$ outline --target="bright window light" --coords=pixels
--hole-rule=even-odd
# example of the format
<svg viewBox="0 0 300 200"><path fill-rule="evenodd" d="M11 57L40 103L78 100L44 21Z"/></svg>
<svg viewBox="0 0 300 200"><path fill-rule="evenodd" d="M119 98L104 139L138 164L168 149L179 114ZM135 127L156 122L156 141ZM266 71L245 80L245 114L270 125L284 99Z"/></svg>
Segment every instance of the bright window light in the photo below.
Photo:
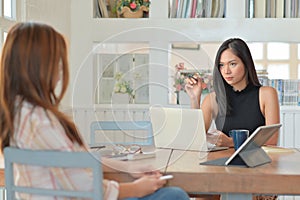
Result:
<svg viewBox="0 0 300 200"><path fill-rule="evenodd" d="M3 0L3 13L4 17L11 19L14 19L15 21L16 17L16 0Z"/></svg>
<svg viewBox="0 0 300 200"><path fill-rule="evenodd" d="M285 60L289 59L290 55L289 44L285 43L268 43L267 46L267 57L268 59L279 60Z"/></svg>
<svg viewBox="0 0 300 200"><path fill-rule="evenodd" d="M10 18L12 18L12 0L4 0L3 4L4 6L4 16Z"/></svg>
<svg viewBox="0 0 300 200"><path fill-rule="evenodd" d="M3 43L4 43L7 37L8 32L7 34L7 32L3 32Z"/></svg>
<svg viewBox="0 0 300 200"><path fill-rule="evenodd" d="M267 69L268 74L268 78L271 79L287 79L291 78L289 76L289 65L287 64L272 64L274 65L269 65Z"/></svg>
<svg viewBox="0 0 300 200"><path fill-rule="evenodd" d="M300 44L298 44L298 59L300 59Z"/></svg>
<svg viewBox="0 0 300 200"><path fill-rule="evenodd" d="M262 64L256 64L255 62L255 69L258 70L263 70L264 68Z"/></svg>
<svg viewBox="0 0 300 200"><path fill-rule="evenodd" d="M251 52L253 59L254 60L259 60L263 59L263 43L249 43L248 46Z"/></svg>

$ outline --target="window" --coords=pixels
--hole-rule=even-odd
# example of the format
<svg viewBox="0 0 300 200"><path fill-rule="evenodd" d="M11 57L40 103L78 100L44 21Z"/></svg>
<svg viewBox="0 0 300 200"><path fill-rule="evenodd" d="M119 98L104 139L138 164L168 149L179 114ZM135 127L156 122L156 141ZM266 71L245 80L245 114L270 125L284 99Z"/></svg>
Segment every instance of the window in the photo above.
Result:
<svg viewBox="0 0 300 200"><path fill-rule="evenodd" d="M270 60L286 60L290 58L289 44L285 43L267 43L267 58Z"/></svg>
<svg viewBox="0 0 300 200"><path fill-rule="evenodd" d="M288 64L272 64L270 65L269 65L267 70L268 74L268 77L271 79L289 79L289 68Z"/></svg>
<svg viewBox="0 0 300 200"><path fill-rule="evenodd" d="M8 33L4 31L3 34L3 44L5 41Z"/></svg>
<svg viewBox="0 0 300 200"><path fill-rule="evenodd" d="M300 64L300 54L298 50L300 47L300 45L297 45L289 43L270 42L268 43L249 43L249 47L252 54L256 69L259 70L263 70L267 71L269 79L296 79L300 78L300 73L298 67Z"/></svg>
<svg viewBox="0 0 300 200"><path fill-rule="evenodd" d="M249 45L248 45L252 55L253 59L258 60L263 59L263 43L249 43Z"/></svg>
<svg viewBox="0 0 300 200"><path fill-rule="evenodd" d="M95 104L126 104L130 103L139 104L149 104L149 45L146 43L95 43L94 50L94 68L95 80L94 85L96 89L95 98Z"/></svg>
<svg viewBox="0 0 300 200"><path fill-rule="evenodd" d="M7 36L7 32L12 25L16 22L17 15L16 11L17 5L21 7L21 4L24 4L24 2L15 0L0 0L0 49L1 49ZM19 14L18 16L20 16Z"/></svg>
<svg viewBox="0 0 300 200"><path fill-rule="evenodd" d="M16 19L16 1L14 0L3 0L3 16L6 18L12 19Z"/></svg>

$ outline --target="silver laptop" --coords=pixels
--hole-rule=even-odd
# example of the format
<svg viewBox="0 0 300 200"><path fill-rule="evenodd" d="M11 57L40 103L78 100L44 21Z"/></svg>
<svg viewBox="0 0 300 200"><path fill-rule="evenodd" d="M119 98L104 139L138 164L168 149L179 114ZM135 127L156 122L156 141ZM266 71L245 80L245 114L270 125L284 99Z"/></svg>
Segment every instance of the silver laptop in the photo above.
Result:
<svg viewBox="0 0 300 200"><path fill-rule="evenodd" d="M158 148L167 148L183 150L208 151L207 147L205 127L203 117L202 110L198 109L169 108L163 107L150 107L150 118L152 123L153 131L155 146Z"/></svg>

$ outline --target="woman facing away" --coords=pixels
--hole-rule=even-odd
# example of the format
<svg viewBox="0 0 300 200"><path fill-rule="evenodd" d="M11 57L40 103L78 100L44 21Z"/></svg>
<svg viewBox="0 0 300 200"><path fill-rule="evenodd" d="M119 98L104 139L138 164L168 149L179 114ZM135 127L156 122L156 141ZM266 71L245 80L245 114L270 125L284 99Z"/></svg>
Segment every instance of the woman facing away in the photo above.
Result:
<svg viewBox="0 0 300 200"><path fill-rule="evenodd" d="M247 45L242 39L236 38L226 40L219 48L215 60L213 72L213 83L214 91L205 97L200 107L201 93L201 78L196 75L194 77L186 79L186 84L185 88L190 98L192 108L201 108L203 112L206 130L206 132L214 120L219 134L215 145L233 147L233 140L229 136L229 131L233 129L248 129L250 134L258 127L264 125L276 124L280 122L279 107L277 92L274 88L267 86L262 86L258 79L253 60L249 49ZM265 143L271 145L277 145L278 139L278 132Z"/></svg>
<svg viewBox="0 0 300 200"><path fill-rule="evenodd" d="M77 130L74 123L59 110L59 104L63 97L68 85L69 75L69 69L67 57L67 46L64 37L50 26L43 24L29 23L19 23L13 26L8 33L7 38L2 50L1 61L0 108L0 138L1 150L8 146L11 146L23 149L44 150L73 151L87 151L88 147L84 142ZM147 200L154 199L162 199L166 200L177 199L185 200L189 199L186 193L178 187L163 187L167 181L158 179L161 175L157 170L153 170L144 166L131 166L124 162L107 159L102 159L103 162L121 170L135 169L134 172L141 172L146 168L148 169L147 173L140 173L140 177L132 182L124 183L120 183L110 180L103 180L104 199L108 200L130 198ZM93 190L91 171L75 169L55 169L35 168L34 170L29 166L19 166L17 172L23 176L18 176L17 184L28 185L39 185L40 187L55 188L63 187L64 189L77 190ZM27 196L23 199L38 199L41 197L35 196ZM59 91L56 90L57 81L61 81L61 86ZM103 170L114 170L103 164Z"/></svg>

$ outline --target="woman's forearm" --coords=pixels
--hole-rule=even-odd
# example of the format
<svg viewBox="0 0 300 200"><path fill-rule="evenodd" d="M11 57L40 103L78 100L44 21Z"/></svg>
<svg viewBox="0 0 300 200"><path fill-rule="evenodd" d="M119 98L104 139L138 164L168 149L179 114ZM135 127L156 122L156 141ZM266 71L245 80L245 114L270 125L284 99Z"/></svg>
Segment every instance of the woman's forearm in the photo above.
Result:
<svg viewBox="0 0 300 200"><path fill-rule="evenodd" d="M120 183L119 186L119 199L134 197L138 197L137 196L135 188L134 182L129 182L131 183Z"/></svg>
<svg viewBox="0 0 300 200"><path fill-rule="evenodd" d="M200 103L201 95L197 96L199 97L194 97L190 99L191 104L191 108L195 109L199 109L200 107Z"/></svg>

